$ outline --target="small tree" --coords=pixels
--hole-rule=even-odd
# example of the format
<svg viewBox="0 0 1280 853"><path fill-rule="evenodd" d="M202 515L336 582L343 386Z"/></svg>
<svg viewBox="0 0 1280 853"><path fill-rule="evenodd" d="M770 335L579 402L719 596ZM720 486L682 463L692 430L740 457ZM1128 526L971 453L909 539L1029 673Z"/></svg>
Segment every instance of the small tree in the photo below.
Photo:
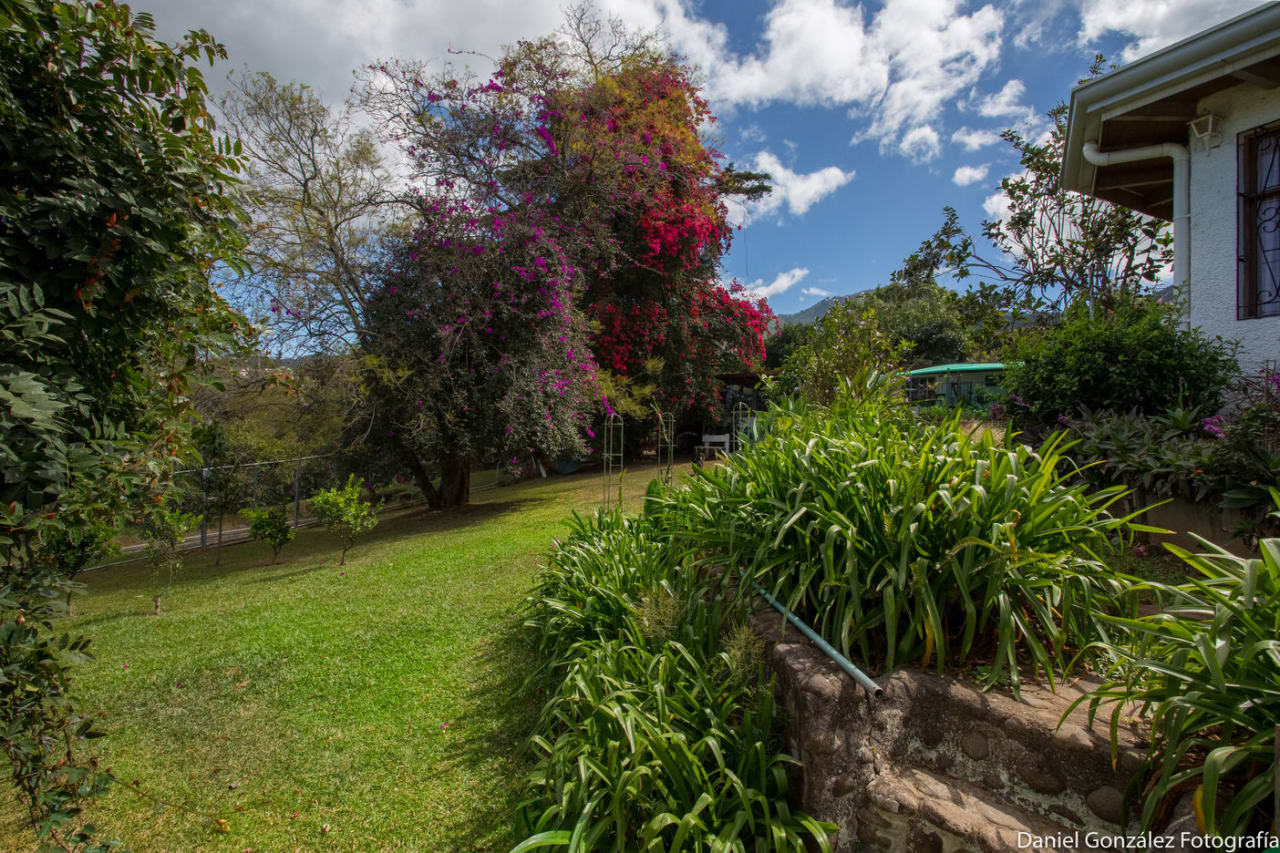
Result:
<svg viewBox="0 0 1280 853"><path fill-rule="evenodd" d="M267 542L273 549L272 565L277 562L279 551L295 537L295 530L289 524L285 508L277 506L269 509L246 509L241 512L250 521L249 534L250 539Z"/></svg>
<svg viewBox="0 0 1280 853"><path fill-rule="evenodd" d="M183 564L179 549L186 531L196 523L198 517L162 503L150 510L144 521L142 531L145 544L145 553L150 565L150 588L152 592L154 606L153 615L159 615L162 596L170 590L175 578L182 568Z"/></svg>
<svg viewBox="0 0 1280 853"><path fill-rule="evenodd" d="M902 343L892 340L881 328L874 310L851 300L834 306L815 324L805 343L796 348L783 367L778 386L785 393L795 393L814 403L830 405L845 387L855 393L873 383L877 375L892 375L898 370L905 347Z"/></svg>
<svg viewBox="0 0 1280 853"><path fill-rule="evenodd" d="M344 565L346 552L352 547L356 538L372 530L378 523L377 506L364 502L361 497L361 487L354 475L350 475L343 487L321 490L311 497L310 502L313 511L326 528L337 535L343 544L340 565Z"/></svg>

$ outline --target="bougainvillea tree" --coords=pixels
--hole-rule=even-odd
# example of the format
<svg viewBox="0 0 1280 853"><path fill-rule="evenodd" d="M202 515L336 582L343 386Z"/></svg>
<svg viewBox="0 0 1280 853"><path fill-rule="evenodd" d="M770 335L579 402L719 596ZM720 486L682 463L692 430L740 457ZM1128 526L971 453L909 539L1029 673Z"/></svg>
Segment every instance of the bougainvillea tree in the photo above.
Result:
<svg viewBox="0 0 1280 853"><path fill-rule="evenodd" d="M587 415L602 402L581 313L574 308L582 287L582 274L556 237L553 219L536 207L499 211L451 195L428 204L412 237L392 248L377 289L369 301L361 345L382 365L374 373L373 418L388 443L397 449L433 506L450 506L467 502L471 464L480 459L520 465L530 458L582 452L582 439L591 437Z"/></svg>
<svg viewBox="0 0 1280 853"><path fill-rule="evenodd" d="M683 65L645 44L599 51L587 43L550 38L514 46L487 80L462 79L449 71L431 76L418 62L387 62L373 68L364 90L364 103L410 156L421 190L417 201L429 219L440 196L465 198L476 221L529 221L560 248L578 280L571 308L585 317L590 357L614 379L607 386L649 389L664 409L680 412L715 407L717 371L763 361L763 339L770 316L766 306L718 283L719 261L731 237L723 197L730 193L757 195L767 190L759 176L735 172L702 139L701 130L713 120Z"/></svg>
<svg viewBox="0 0 1280 853"><path fill-rule="evenodd" d="M765 302L748 298L739 284L721 285L719 259L729 247L732 233L723 199L730 192L757 196L767 189L758 175L744 175L723 167L721 154L704 144L698 130L715 120L683 67L670 58L651 55L631 58L609 75L570 93L570 108L554 115L556 130L570 142L570 156L580 151L583 162L575 165L613 173L612 210L608 221L613 251L610 264L598 266L584 298L584 309L594 324L593 348L603 367L620 376L653 387L658 406L679 415L693 410L714 418L719 417L716 372L761 364L764 358L763 340L772 316Z"/></svg>

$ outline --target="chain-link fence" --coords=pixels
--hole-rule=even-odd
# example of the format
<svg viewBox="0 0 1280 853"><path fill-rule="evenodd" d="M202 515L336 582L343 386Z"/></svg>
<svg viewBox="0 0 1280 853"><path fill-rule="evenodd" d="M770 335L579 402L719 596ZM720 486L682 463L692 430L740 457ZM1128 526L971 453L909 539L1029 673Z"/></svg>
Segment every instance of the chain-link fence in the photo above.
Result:
<svg viewBox="0 0 1280 853"><path fill-rule="evenodd" d="M317 524L309 509L309 497L322 489L340 486L352 472L350 461L335 453L324 454L181 469L174 472L172 494L179 509L198 518L198 527L188 533L180 547L186 550L234 544L248 540L249 523L244 511L284 507L295 529ZM355 472L373 503L380 503L385 511L426 502L415 483L401 476L382 484ZM476 467L472 472L471 491L472 495L527 479L531 472L547 473L531 460L526 466L493 465ZM124 564L141 558L142 545L128 542L128 536L120 549L120 559L93 566L89 570Z"/></svg>
<svg viewBox="0 0 1280 853"><path fill-rule="evenodd" d="M294 526L298 528L304 519L304 500L321 489L337 485L342 478L335 464L335 454L323 454L283 459L184 469L175 472L173 488L180 508L200 518L200 546L207 546L211 529L222 535L229 518L237 529L242 526L241 511L284 506L289 508Z"/></svg>

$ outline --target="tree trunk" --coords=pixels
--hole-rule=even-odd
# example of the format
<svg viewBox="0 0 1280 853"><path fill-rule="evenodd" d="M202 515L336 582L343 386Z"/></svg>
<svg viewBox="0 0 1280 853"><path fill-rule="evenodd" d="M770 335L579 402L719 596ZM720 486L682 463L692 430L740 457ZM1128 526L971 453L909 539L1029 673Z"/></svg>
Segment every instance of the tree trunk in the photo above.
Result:
<svg viewBox="0 0 1280 853"><path fill-rule="evenodd" d="M153 615L159 615L160 609L161 596L157 595L153 599L154 604Z"/></svg>
<svg viewBox="0 0 1280 853"><path fill-rule="evenodd" d="M441 494L432 481L431 476L417 455L401 445L402 455L412 474L416 483L430 507L434 509L441 507Z"/></svg>
<svg viewBox="0 0 1280 853"><path fill-rule="evenodd" d="M470 488L471 460L468 456L449 455L441 460L440 508L462 506L469 502Z"/></svg>

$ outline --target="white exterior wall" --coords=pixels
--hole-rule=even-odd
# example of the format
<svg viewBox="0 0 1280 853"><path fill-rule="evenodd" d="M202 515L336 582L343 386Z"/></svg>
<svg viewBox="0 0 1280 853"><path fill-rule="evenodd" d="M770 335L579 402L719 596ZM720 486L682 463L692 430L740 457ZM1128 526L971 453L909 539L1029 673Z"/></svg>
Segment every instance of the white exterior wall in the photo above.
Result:
<svg viewBox="0 0 1280 853"><path fill-rule="evenodd" d="M1237 320L1237 134L1280 119L1280 89L1268 90L1244 83L1199 101L1199 113L1212 112L1222 120L1221 144L1206 151L1201 144L1193 143L1190 155L1191 237L1190 281L1190 322L1208 335L1240 342L1239 361L1245 370L1258 367L1267 360L1280 361L1280 316Z"/></svg>

